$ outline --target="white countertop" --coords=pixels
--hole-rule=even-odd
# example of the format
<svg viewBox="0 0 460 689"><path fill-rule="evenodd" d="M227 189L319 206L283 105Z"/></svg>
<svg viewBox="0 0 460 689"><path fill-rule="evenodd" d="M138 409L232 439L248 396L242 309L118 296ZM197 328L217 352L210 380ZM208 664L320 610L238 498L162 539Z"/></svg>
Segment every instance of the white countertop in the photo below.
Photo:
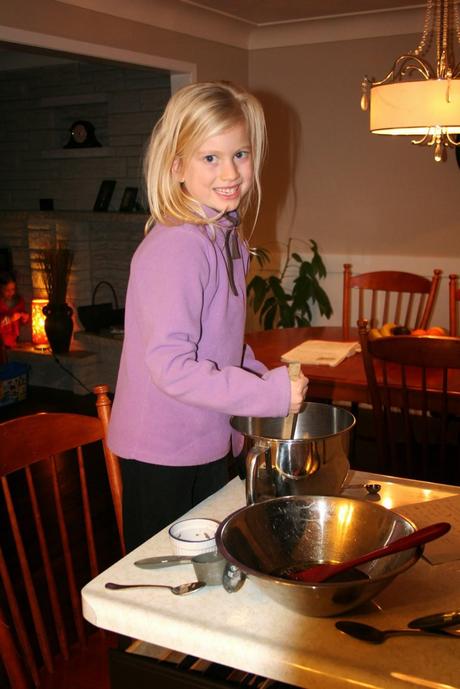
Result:
<svg viewBox="0 0 460 689"><path fill-rule="evenodd" d="M84 617L92 624L131 637L310 689L377 688L428 687L432 689L460 688L460 643L458 639L419 637L397 637L377 646L358 641L337 631L334 624L337 618L314 618L286 609L264 594L248 579L238 593L229 594L221 587L207 587L189 596L177 597L166 590L142 589L111 591L104 588L105 581L178 584L196 578L191 564L159 570L141 570L132 564L137 559L171 552L166 528L94 579L82 591ZM373 602L341 617L373 624L382 629L406 626L409 620L418 616L460 608L460 553L458 560L434 566L422 558L409 570L395 579ZM354 484L377 479L382 485L379 503L389 508L460 494L460 487L429 484L351 471L347 483ZM244 483L238 477L217 493L204 501L186 515L220 520L245 504ZM349 489L347 495L366 498L365 489Z"/></svg>

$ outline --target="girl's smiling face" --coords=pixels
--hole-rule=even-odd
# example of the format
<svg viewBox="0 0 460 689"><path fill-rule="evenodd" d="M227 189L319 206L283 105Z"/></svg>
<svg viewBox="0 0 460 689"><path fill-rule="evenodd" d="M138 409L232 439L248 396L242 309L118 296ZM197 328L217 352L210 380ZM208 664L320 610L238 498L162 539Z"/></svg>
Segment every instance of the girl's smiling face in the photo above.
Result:
<svg viewBox="0 0 460 689"><path fill-rule="evenodd" d="M217 135L206 139L185 161L175 160L173 170L189 195L198 202L219 212L227 212L237 209L242 199L251 188L253 180L253 162L249 137L245 123L241 123Z"/></svg>

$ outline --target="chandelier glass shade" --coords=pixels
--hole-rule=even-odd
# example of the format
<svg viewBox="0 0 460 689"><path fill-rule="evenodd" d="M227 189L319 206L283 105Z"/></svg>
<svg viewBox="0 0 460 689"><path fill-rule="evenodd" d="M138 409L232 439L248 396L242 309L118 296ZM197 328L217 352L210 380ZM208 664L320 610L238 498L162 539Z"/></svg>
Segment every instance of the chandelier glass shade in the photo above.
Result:
<svg viewBox="0 0 460 689"><path fill-rule="evenodd" d="M391 70L382 81L364 77L362 84L361 106L364 111L370 109L370 132L377 134L415 137L411 143L434 147L435 161L446 161L448 148L457 146L457 136L460 132L460 65L455 65L453 42L460 43L460 28L458 0L428 0L425 18L423 34L417 47L396 59ZM435 65L430 64L425 57L433 46L435 54Z"/></svg>

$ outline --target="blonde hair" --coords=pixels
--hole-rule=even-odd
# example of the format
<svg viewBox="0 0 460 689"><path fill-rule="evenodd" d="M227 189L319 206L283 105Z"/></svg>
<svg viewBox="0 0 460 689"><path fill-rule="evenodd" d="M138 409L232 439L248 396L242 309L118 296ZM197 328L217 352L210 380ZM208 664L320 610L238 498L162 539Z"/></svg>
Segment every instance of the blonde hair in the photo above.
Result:
<svg viewBox="0 0 460 689"><path fill-rule="evenodd" d="M254 199L256 203L256 218L260 208L261 194L260 175L266 148L266 127L262 106L255 96L230 82L203 82L189 85L176 92L170 99L162 116L154 127L145 158L145 176L150 214L146 227L147 232L156 221L172 225L177 221L201 224L210 223L199 203L188 195L172 171L175 160L186 160L206 139L219 134L242 122L246 124L251 145L254 171L252 187L242 200L239 207L242 217Z"/></svg>

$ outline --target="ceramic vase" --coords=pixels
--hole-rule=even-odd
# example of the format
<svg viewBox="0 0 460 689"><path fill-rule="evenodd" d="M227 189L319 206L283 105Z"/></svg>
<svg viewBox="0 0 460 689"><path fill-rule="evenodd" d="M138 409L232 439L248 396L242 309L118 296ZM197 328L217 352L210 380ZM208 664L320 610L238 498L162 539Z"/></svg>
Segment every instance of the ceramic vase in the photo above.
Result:
<svg viewBox="0 0 460 689"><path fill-rule="evenodd" d="M58 304L50 302L42 309L45 316L45 330L51 350L56 354L62 354L69 352L73 329L72 308L66 304Z"/></svg>

